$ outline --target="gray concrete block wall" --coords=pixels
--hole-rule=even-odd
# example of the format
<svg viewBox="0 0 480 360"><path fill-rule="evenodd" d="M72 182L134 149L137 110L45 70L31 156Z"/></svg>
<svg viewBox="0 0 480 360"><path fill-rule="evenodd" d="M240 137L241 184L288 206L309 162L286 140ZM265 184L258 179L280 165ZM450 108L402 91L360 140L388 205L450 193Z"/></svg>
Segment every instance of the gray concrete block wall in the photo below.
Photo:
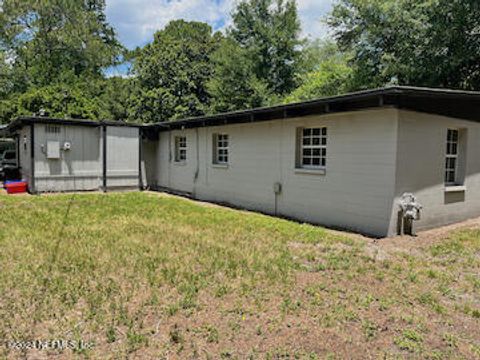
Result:
<svg viewBox="0 0 480 360"><path fill-rule="evenodd" d="M161 133L157 153L157 173L155 186L191 193L199 199L228 203L255 210L287 216L310 222L349 229L378 236L385 236L389 231L395 188L395 177L397 126L397 109L384 109L263 122L191 129ZM327 126L328 130L327 167L324 174L299 171L295 168L297 127ZM212 138L215 133L229 133L229 151L230 161L228 167L217 167L212 162ZM174 138L180 135L187 136L187 161L182 165L173 162ZM273 187L276 182L281 183L283 190L275 202ZM197 160L197 137L199 151Z"/></svg>
<svg viewBox="0 0 480 360"><path fill-rule="evenodd" d="M402 194L406 192L413 192L423 207L421 218L416 224L417 230L423 230L464 220L470 218L480 216L480 123L435 115L401 110L399 114L398 131L399 136L396 184L396 195L394 211L398 209L397 204ZM465 191L448 192L444 181L447 128L466 129L467 136L466 143L466 174L464 183ZM395 225L392 223L392 233Z"/></svg>

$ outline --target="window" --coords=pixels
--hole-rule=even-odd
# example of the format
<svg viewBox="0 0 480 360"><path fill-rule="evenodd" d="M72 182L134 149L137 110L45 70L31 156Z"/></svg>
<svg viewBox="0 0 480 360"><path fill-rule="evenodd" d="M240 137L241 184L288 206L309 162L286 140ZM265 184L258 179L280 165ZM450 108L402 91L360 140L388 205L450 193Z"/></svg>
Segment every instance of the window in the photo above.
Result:
<svg viewBox="0 0 480 360"><path fill-rule="evenodd" d="M301 129L300 143L299 152L300 150L299 163L300 167L305 168L317 169L318 168L326 168L327 127L322 127L320 128L305 128Z"/></svg>
<svg viewBox="0 0 480 360"><path fill-rule="evenodd" d="M60 132L60 126L48 124L47 126L46 124L45 132L51 134L59 134Z"/></svg>
<svg viewBox="0 0 480 360"><path fill-rule="evenodd" d="M459 131L456 129L448 129L447 132L446 160L445 173L445 184L450 185L455 185L458 181L459 144Z"/></svg>
<svg viewBox="0 0 480 360"><path fill-rule="evenodd" d="M214 137L214 163L217 164L228 164L229 160L229 136L226 134L215 134Z"/></svg>
<svg viewBox="0 0 480 360"><path fill-rule="evenodd" d="M186 161L187 155L187 144L186 137L184 136L178 136L176 137L175 138L175 162L182 162Z"/></svg>

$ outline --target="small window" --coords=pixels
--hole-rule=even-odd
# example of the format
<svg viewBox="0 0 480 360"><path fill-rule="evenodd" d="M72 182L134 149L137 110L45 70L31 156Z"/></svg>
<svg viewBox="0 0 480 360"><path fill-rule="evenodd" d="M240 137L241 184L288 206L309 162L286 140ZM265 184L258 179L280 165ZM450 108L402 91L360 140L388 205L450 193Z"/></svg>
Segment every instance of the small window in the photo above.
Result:
<svg viewBox="0 0 480 360"><path fill-rule="evenodd" d="M46 133L53 134L59 134L60 132L60 126L48 124L45 129Z"/></svg>
<svg viewBox="0 0 480 360"><path fill-rule="evenodd" d="M459 155L459 131L456 129L447 129L447 139L445 169L445 185L456 185L459 181L458 177Z"/></svg>
<svg viewBox="0 0 480 360"><path fill-rule="evenodd" d="M179 136L175 137L175 162L182 162L186 161L187 157L187 141L185 136Z"/></svg>
<svg viewBox="0 0 480 360"><path fill-rule="evenodd" d="M215 134L214 137L214 163L217 164L228 164L229 160L229 136L226 134Z"/></svg>
<svg viewBox="0 0 480 360"><path fill-rule="evenodd" d="M327 141L327 127L322 127L320 128L305 128L301 129L300 137L299 156L299 167L309 169L321 169L326 167Z"/></svg>

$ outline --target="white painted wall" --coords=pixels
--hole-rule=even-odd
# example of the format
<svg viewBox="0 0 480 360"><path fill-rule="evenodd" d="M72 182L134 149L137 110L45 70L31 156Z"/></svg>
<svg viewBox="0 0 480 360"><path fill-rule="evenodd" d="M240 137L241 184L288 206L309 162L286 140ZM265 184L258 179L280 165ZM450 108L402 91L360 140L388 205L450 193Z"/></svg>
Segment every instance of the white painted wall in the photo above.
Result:
<svg viewBox="0 0 480 360"><path fill-rule="evenodd" d="M426 229L456 222L470 218L480 216L480 124L475 122L456 119L443 116L419 113L401 110L399 114L397 175L396 186L396 203L404 192L413 192L423 206L422 219L415 224L418 230ZM445 191L444 178L447 128L455 128L466 129L466 173L465 184L466 190L453 193ZM396 206L393 211L398 211ZM392 228L395 226L392 221Z"/></svg>
<svg viewBox="0 0 480 360"><path fill-rule="evenodd" d="M397 110L386 108L365 111L262 122L193 129L183 131L161 132L158 145L156 169L157 173L155 186L192 193L196 198L226 203L269 213L275 213L275 195L273 189L274 183L281 182L283 189L277 200L277 214L325 225L344 228L383 237L389 231L395 188L395 172L397 141ZM296 128L313 126L328 126L327 168L324 174L310 174L295 170L296 142ZM215 132L228 133L230 140L230 161L228 167L217 167L212 162L212 139ZM180 134L187 135L187 160L185 164L174 163L174 137Z"/></svg>

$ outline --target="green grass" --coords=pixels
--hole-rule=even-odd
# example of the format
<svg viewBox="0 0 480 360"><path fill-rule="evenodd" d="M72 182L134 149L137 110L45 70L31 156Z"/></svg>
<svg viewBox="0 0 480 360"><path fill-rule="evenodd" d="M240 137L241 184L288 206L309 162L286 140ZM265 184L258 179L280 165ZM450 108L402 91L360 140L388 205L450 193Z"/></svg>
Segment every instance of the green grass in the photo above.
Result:
<svg viewBox="0 0 480 360"><path fill-rule="evenodd" d="M365 356L395 357L400 354L424 357L443 357L476 358L480 345L480 312L480 230L468 230L457 232L415 253L391 251L384 261L368 254L369 241L315 227L257 214L204 205L180 198L148 193L125 193L11 197L0 194L0 340L62 339L92 341L93 349L52 351L44 354L65 354L83 358L118 358L133 355L145 358L264 358L288 355L292 358L344 358L354 349ZM35 357L36 349L23 352L0 345L0 357Z"/></svg>

